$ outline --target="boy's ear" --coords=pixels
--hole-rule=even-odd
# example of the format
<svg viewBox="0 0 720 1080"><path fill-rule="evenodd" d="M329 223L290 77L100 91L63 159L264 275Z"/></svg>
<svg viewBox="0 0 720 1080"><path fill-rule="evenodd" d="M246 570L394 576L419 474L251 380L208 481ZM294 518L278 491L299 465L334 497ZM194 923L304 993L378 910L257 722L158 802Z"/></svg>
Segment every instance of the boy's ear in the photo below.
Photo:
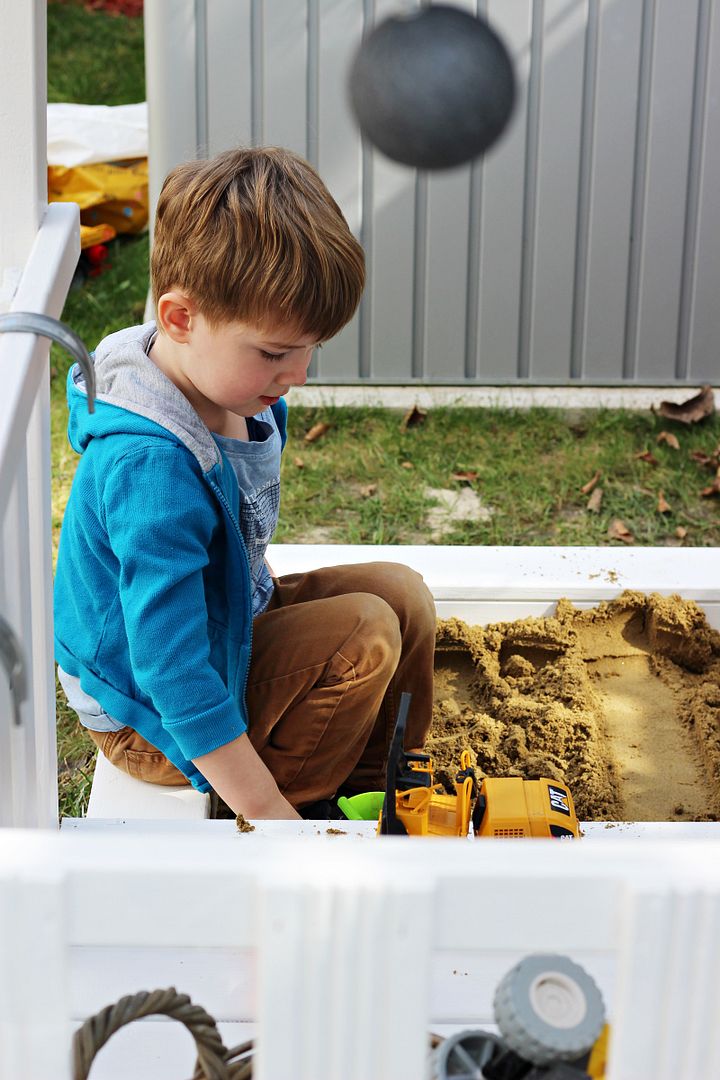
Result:
<svg viewBox="0 0 720 1080"><path fill-rule="evenodd" d="M197 308L187 295L179 291L171 290L160 297L156 305L156 321L165 334L178 344L184 344L189 340L192 326L192 319L197 313Z"/></svg>

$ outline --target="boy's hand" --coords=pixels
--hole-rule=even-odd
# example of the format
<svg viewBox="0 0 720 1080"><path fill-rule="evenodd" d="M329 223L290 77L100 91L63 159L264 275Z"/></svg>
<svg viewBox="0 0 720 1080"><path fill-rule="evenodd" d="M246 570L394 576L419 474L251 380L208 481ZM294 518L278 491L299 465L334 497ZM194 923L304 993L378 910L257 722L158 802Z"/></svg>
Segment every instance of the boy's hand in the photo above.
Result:
<svg viewBox="0 0 720 1080"><path fill-rule="evenodd" d="M243 734L231 742L205 755L192 759L194 763L210 783L214 789L236 814L241 813L248 819L300 819L300 815L282 795L272 775L253 747L247 735Z"/></svg>

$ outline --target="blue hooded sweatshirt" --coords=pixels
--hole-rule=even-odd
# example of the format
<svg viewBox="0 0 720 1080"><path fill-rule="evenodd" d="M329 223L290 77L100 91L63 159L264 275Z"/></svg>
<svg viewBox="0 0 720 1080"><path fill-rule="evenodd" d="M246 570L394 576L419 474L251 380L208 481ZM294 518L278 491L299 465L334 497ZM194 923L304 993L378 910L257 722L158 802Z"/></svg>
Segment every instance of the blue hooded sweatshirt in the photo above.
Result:
<svg viewBox="0 0 720 1080"><path fill-rule="evenodd" d="M239 737L249 726L244 697L251 650L253 588L249 563L239 524L240 495L235 474L208 429L184 396L147 356L157 331L154 322L115 333L100 343L94 357L97 391L95 414L88 413L85 383L77 364L68 375L69 437L73 448L81 455L62 527L55 582L55 646L57 663L117 722L133 727L168 758L202 792L210 785L191 761ZM286 435L286 406L282 399L272 409L284 445Z"/></svg>

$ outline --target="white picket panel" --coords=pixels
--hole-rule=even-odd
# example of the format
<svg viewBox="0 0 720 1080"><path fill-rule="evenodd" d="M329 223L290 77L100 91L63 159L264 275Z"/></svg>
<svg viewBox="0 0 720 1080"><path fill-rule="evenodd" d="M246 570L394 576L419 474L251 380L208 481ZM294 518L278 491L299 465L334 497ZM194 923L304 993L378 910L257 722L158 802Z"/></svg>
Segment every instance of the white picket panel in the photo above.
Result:
<svg viewBox="0 0 720 1080"><path fill-rule="evenodd" d="M74 950L69 993L69 1010L75 1018L89 1015L123 994L142 990L152 983L181 986L222 1022L257 1016L256 955L249 946L194 946L189 943L174 947L91 944ZM435 946L431 957L430 1014L433 1024L475 1025L493 1023L492 998L497 982L516 960L519 952L505 940L491 953L474 951L462 924L455 937ZM194 846L219 837L236 838L233 821L178 822L102 821L90 819L64 820L63 833L101 836L113 845L116 837L141 836L149 831ZM612 952L613 924L607 922L606 901L611 907L615 891L600 891L600 902L582 906L587 925L585 936L574 939L571 956L588 969L602 987L609 1007L614 1001L615 958ZM692 842L705 839L718 841L718 826L713 823L597 823L583 823L583 844L600 845ZM373 823L343 822L341 835L327 835L327 823L257 822L255 839L269 843L271 851L290 837L305 850L308 843L350 846L351 852L359 843L372 846L377 842ZM573 900L563 892L563 903Z"/></svg>
<svg viewBox="0 0 720 1080"><path fill-rule="evenodd" d="M222 1022L257 1024L259 1074L267 1080L286 1080L288 1075L324 1080L347 1076L421 1075L427 1030L449 1022L488 1023L495 980L526 952L565 952L584 964L602 987L615 1031L608 1080L635 1080L650 1075L677 1080L710 1080L718 1052L714 974L717 962L720 871L716 841L576 843L452 841L396 838L304 841L206 831L203 844L190 844L182 832L133 834L53 834L11 830L0 834L0 903L4 962L23 950L24 962L0 964L0 997L22 1029L2 1040L7 1063L36 1032L51 1031L46 1042L57 1050L60 1035L84 1017L76 1013L78 987L88 982L107 993L106 1005L121 992L154 988L181 971L190 956L189 981L213 1000L209 979L223 971L236 988ZM93 1075L99 1080L114 1080L131 1070L139 1080L173 1075L142 1063L128 1035L118 1053L103 1051ZM27 1080L48 1076L47 1055L22 1070ZM49 1072L63 1080L62 1054ZM33 944L32 928L42 928Z"/></svg>

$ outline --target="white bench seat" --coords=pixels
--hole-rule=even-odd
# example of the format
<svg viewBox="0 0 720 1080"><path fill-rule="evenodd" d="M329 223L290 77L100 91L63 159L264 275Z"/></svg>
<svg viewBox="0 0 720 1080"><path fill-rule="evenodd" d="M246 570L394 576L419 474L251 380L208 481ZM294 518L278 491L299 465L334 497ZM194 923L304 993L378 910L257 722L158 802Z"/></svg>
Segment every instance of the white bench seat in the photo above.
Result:
<svg viewBox="0 0 720 1080"><path fill-rule="evenodd" d="M97 759L87 814L88 818L157 820L161 819L180 820L199 820L208 818L210 814L210 797L189 786L166 787L135 779L118 769L99 753Z"/></svg>

